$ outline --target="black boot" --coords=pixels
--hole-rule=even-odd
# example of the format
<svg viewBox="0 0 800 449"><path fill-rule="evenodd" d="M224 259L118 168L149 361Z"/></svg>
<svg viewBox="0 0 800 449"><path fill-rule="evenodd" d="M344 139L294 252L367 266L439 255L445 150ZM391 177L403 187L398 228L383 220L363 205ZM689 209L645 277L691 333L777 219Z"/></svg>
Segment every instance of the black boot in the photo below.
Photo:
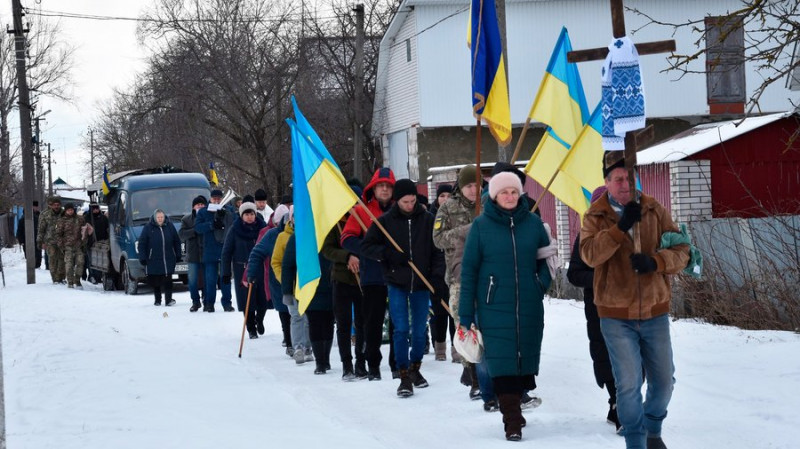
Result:
<svg viewBox="0 0 800 449"><path fill-rule="evenodd" d="M472 382L471 379L470 370L468 366L464 366L462 372L460 379L460 383L465 386L471 386Z"/></svg>
<svg viewBox="0 0 800 449"><path fill-rule="evenodd" d="M342 362L343 372L342 376L342 380L348 382L356 380L356 378L353 367L352 360L347 360Z"/></svg>
<svg viewBox="0 0 800 449"><path fill-rule="evenodd" d="M470 364L470 389L469 396L471 400L476 400L481 398L480 386L479 385L477 373L475 364Z"/></svg>
<svg viewBox="0 0 800 449"><path fill-rule="evenodd" d="M414 387L421 388L425 388L429 386L428 382L422 375L420 371L421 366L421 362L413 362L410 367L409 374L412 381Z"/></svg>
<svg viewBox="0 0 800 449"><path fill-rule="evenodd" d="M522 436L523 418L520 403L520 394L502 394L498 396L499 407L503 417L504 427L506 439L510 441L520 441Z"/></svg>
<svg viewBox="0 0 800 449"><path fill-rule="evenodd" d="M357 357L354 372L356 379L364 379L368 377L368 373L366 367L366 363L364 359L358 359Z"/></svg>
<svg viewBox="0 0 800 449"><path fill-rule="evenodd" d="M172 306L176 304L176 302L172 297L171 293L167 293L165 297L165 306Z"/></svg>
<svg viewBox="0 0 800 449"><path fill-rule="evenodd" d="M262 336L265 332L264 321L266 310L264 313L260 313L256 312L256 327L257 333Z"/></svg>
<svg viewBox="0 0 800 449"><path fill-rule="evenodd" d="M316 367L313 373L319 375L326 374L325 359L324 357L325 343L324 341L312 341L311 345L314 357L316 363Z"/></svg>
<svg viewBox="0 0 800 449"><path fill-rule="evenodd" d="M156 306L160 306L162 301L161 299L161 295L160 294L156 294L155 297L154 305Z"/></svg>
<svg viewBox="0 0 800 449"><path fill-rule="evenodd" d="M408 369L399 369L400 377L400 384L397 390L397 396L404 398L409 397L413 395L413 386Z"/></svg>
<svg viewBox="0 0 800 449"><path fill-rule="evenodd" d="M332 368L330 362L330 356L332 348L333 342L333 340L324 340L323 342L325 346L324 349L324 357L325 365L327 370L331 370Z"/></svg>

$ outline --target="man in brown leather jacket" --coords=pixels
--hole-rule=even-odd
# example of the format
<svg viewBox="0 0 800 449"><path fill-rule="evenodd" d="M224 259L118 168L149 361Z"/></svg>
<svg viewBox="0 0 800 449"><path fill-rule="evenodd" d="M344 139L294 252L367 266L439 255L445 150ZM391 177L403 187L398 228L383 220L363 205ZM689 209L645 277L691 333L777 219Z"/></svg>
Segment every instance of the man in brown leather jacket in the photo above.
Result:
<svg viewBox="0 0 800 449"><path fill-rule="evenodd" d="M666 249L658 249L662 233L670 231L677 232L678 228L666 210L652 197L630 189L628 175L619 152L608 152L604 160L604 176L608 193L596 201L585 214L580 236L580 252L582 260L595 269L594 280L595 302L611 361L617 388L617 410L627 448L666 449L661 437L661 428L673 390L674 369L668 317L671 295L669 275L679 273L689 262L688 245L679 245ZM635 252L631 230L637 222L640 230L641 252ZM647 399L643 404L641 392L643 366L647 381Z"/></svg>

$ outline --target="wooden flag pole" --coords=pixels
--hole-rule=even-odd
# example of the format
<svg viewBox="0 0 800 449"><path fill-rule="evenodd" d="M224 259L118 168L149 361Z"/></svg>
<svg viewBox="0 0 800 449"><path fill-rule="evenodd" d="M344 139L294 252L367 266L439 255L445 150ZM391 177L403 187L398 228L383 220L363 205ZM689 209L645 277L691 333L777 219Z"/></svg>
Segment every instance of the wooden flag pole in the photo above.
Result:
<svg viewBox="0 0 800 449"><path fill-rule="evenodd" d="M530 126L531 119L529 116L526 121L522 130L510 162L513 166L516 162L520 152L522 144L526 136L526 134Z"/></svg>
<svg viewBox="0 0 800 449"><path fill-rule="evenodd" d="M477 195L475 203L475 217L479 216L481 212L481 200L482 181L481 158L482 129L482 127L480 115L477 119L476 134L476 181Z"/></svg>
<svg viewBox="0 0 800 449"><path fill-rule="evenodd" d="M241 358L242 354L244 338L245 330L249 312L249 308L253 284L249 282L245 311L244 315L244 319L241 337L239 350L238 357Z"/></svg>
<svg viewBox="0 0 800 449"><path fill-rule="evenodd" d="M388 232L369 209L360 197L358 200L359 205L368 213L372 221L380 230L398 252L403 253L404 252L394 239L390 236ZM427 279L419 270L413 261L409 260L408 263L411 268L420 278L432 294L436 291Z"/></svg>

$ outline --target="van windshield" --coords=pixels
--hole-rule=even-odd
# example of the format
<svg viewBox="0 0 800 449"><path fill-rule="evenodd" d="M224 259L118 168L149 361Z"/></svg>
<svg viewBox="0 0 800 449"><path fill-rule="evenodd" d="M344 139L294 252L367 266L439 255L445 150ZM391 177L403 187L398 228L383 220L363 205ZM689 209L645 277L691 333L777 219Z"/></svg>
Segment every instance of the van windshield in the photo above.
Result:
<svg viewBox="0 0 800 449"><path fill-rule="evenodd" d="M156 209L162 209L173 222L179 222L184 215L190 212L193 199L199 195L208 196L209 194L208 190L198 187L187 187L179 188L166 188L136 191L131 194L130 203L131 217L134 223L140 224L148 221Z"/></svg>

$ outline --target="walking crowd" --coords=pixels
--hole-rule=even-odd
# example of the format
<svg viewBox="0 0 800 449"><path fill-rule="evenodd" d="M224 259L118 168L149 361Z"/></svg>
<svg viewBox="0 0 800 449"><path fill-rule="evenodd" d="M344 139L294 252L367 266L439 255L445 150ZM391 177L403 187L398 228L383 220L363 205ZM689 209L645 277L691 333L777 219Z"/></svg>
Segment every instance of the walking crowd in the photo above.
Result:
<svg viewBox="0 0 800 449"><path fill-rule="evenodd" d="M524 191L525 175L510 164L497 163L487 183L474 165L462 167L454 185L439 185L429 211L410 178L397 180L390 168L377 169L365 187L355 178L347 182L366 207L357 205L330 230L318 255L322 274L315 295L302 315L294 292L297 269L292 198L286 195L270 215L263 190L222 205L222 191L212 189L209 200L200 195L192 201L191 212L182 217L178 231L160 208L155 211L139 237L139 258L154 289L155 305L173 306L172 277L184 243L192 312L214 313L218 289L223 311L243 313L250 340L265 334L264 318L270 308L279 314L285 352L297 364L314 362L314 374L325 375L332 367L330 358L335 337L343 381L382 380L384 328L388 327L389 353L387 362L393 379L400 380L395 395L405 398L430 385L423 375L423 356L433 350L434 361L447 361L447 338L450 334L450 360L464 366L459 381L469 387L468 399L481 400L485 412L501 411L506 440L520 441L526 422L521 410L542 404L535 392L545 325L543 300L559 266L555 240ZM668 212L653 198L629 187L628 171L611 154L604 158L605 185L594 192L566 273L570 282L585 289L585 310L590 353L598 386L608 390L608 420L625 439L628 448L666 449L660 434L675 380L669 328L670 276L683 270L689 261L688 245L660 246L662 234L679 231ZM53 283L66 279L69 287L79 288L85 250L93 234L108 236L108 224L92 213L92 225L69 204L62 209L58 198L50 198L48 209L39 218L37 244L47 251ZM478 363L468 363L451 345L469 328L481 332L484 352ZM641 240L641 250L634 245L634 227ZM641 389L646 380L647 390L643 401Z"/></svg>

